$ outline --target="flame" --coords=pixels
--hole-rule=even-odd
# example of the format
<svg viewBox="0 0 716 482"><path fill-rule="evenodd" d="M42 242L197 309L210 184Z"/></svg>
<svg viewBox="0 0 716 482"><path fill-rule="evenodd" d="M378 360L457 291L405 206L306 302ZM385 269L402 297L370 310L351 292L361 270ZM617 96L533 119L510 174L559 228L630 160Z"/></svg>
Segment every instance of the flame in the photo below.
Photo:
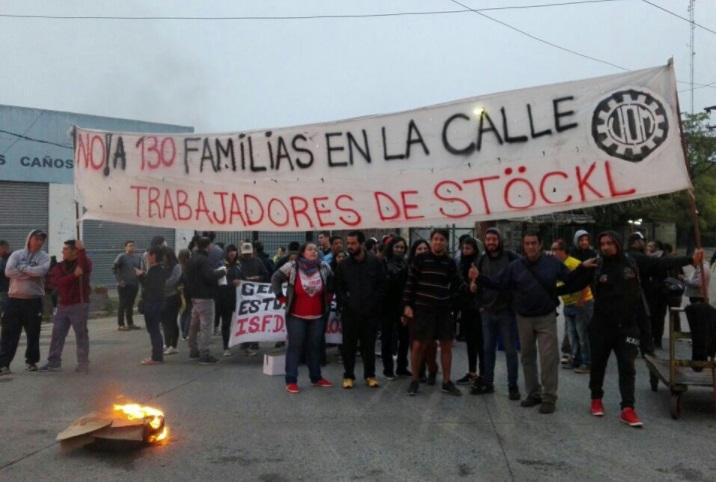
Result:
<svg viewBox="0 0 716 482"><path fill-rule="evenodd" d="M115 412L121 412L130 420L146 420L149 426L155 431L164 428L160 434L151 436L149 442L156 442L164 440L168 437L168 430L164 422L164 415L162 411L152 407L146 406L141 406L138 404L133 404L119 405L115 404L113 407Z"/></svg>

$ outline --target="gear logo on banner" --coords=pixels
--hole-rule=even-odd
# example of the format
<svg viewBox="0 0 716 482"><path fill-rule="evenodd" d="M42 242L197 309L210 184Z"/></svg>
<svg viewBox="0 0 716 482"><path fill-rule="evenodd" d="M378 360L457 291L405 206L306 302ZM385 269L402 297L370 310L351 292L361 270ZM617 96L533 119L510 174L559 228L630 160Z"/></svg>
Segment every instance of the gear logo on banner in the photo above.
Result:
<svg viewBox="0 0 716 482"><path fill-rule="evenodd" d="M656 98L654 94L644 89L630 89L613 93L599 103L594 111L592 119L592 137L598 147L613 157L632 162L639 162L645 159L663 143L668 136L669 124L666 111L662 102Z"/></svg>

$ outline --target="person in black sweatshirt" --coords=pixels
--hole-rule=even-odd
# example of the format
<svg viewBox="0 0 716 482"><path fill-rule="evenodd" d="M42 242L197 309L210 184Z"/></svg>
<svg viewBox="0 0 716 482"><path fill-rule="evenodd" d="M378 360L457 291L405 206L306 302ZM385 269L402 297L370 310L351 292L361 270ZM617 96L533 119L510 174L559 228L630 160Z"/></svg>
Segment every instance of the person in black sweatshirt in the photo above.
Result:
<svg viewBox="0 0 716 482"><path fill-rule="evenodd" d="M165 247L160 246L154 246L149 249L146 258L148 271L144 273L141 269L134 268L138 278L144 290L144 315L146 328L150 338L152 349L152 355L139 362L143 365L153 365L163 363L164 341L160 329L165 300L165 287L168 273L163 264Z"/></svg>

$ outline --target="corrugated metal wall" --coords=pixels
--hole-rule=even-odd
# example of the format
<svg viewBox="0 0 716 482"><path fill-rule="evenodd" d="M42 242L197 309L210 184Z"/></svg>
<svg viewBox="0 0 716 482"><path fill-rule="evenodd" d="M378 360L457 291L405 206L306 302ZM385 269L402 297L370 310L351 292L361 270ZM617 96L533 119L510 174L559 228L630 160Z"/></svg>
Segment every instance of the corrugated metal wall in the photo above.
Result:
<svg viewBox="0 0 716 482"><path fill-rule="evenodd" d="M47 232L49 228L48 210L49 202L49 184L41 183L11 182L0 181L0 238L9 242L11 251L23 248L28 234L32 229L41 229Z"/></svg>

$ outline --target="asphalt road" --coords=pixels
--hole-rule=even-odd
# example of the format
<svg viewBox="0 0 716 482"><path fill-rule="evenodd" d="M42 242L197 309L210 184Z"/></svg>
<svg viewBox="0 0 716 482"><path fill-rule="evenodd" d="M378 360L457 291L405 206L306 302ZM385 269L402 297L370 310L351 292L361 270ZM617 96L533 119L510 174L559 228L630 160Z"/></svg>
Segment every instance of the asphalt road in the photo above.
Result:
<svg viewBox="0 0 716 482"><path fill-rule="evenodd" d="M558 410L552 415L539 414L537 408L526 409L507 399L504 357L500 352L496 372L497 394L455 397L441 393L438 387L422 387L417 397L406 397L407 380L388 381L379 376L381 387L373 390L359 383L355 389L309 387L305 366L299 372L300 395L286 393L282 376L269 377L262 373L262 357L248 358L238 353L215 366L201 366L189 360L187 346L182 342L179 355L168 356L162 366L140 366L139 361L151 352L147 331L117 332L113 318L91 320L91 373L74 374L74 340L71 332L65 350L65 370L54 373L24 372L24 339L12 367L13 375L0 378L0 481L118 480L249 480L270 481L315 480L439 480L532 481L543 480L716 481L716 461L712 454L716 423L711 389L696 387L684 395L681 420L671 420L668 391L662 384L656 394L651 391L644 361L637 362L637 411L646 426L638 430L619 422L619 399L615 361L612 357L605 386L605 417L596 419L589 414L588 376L560 369ZM63 449L54 437L73 421L97 408L108 406L119 395L163 409L171 432L166 444L129 451ZM343 374L332 349L323 375L338 385ZM467 366L464 342L455 346L454 379L464 374ZM43 325L41 353L46 357L51 326ZM212 346L216 355L220 355L220 338L214 336Z"/></svg>

